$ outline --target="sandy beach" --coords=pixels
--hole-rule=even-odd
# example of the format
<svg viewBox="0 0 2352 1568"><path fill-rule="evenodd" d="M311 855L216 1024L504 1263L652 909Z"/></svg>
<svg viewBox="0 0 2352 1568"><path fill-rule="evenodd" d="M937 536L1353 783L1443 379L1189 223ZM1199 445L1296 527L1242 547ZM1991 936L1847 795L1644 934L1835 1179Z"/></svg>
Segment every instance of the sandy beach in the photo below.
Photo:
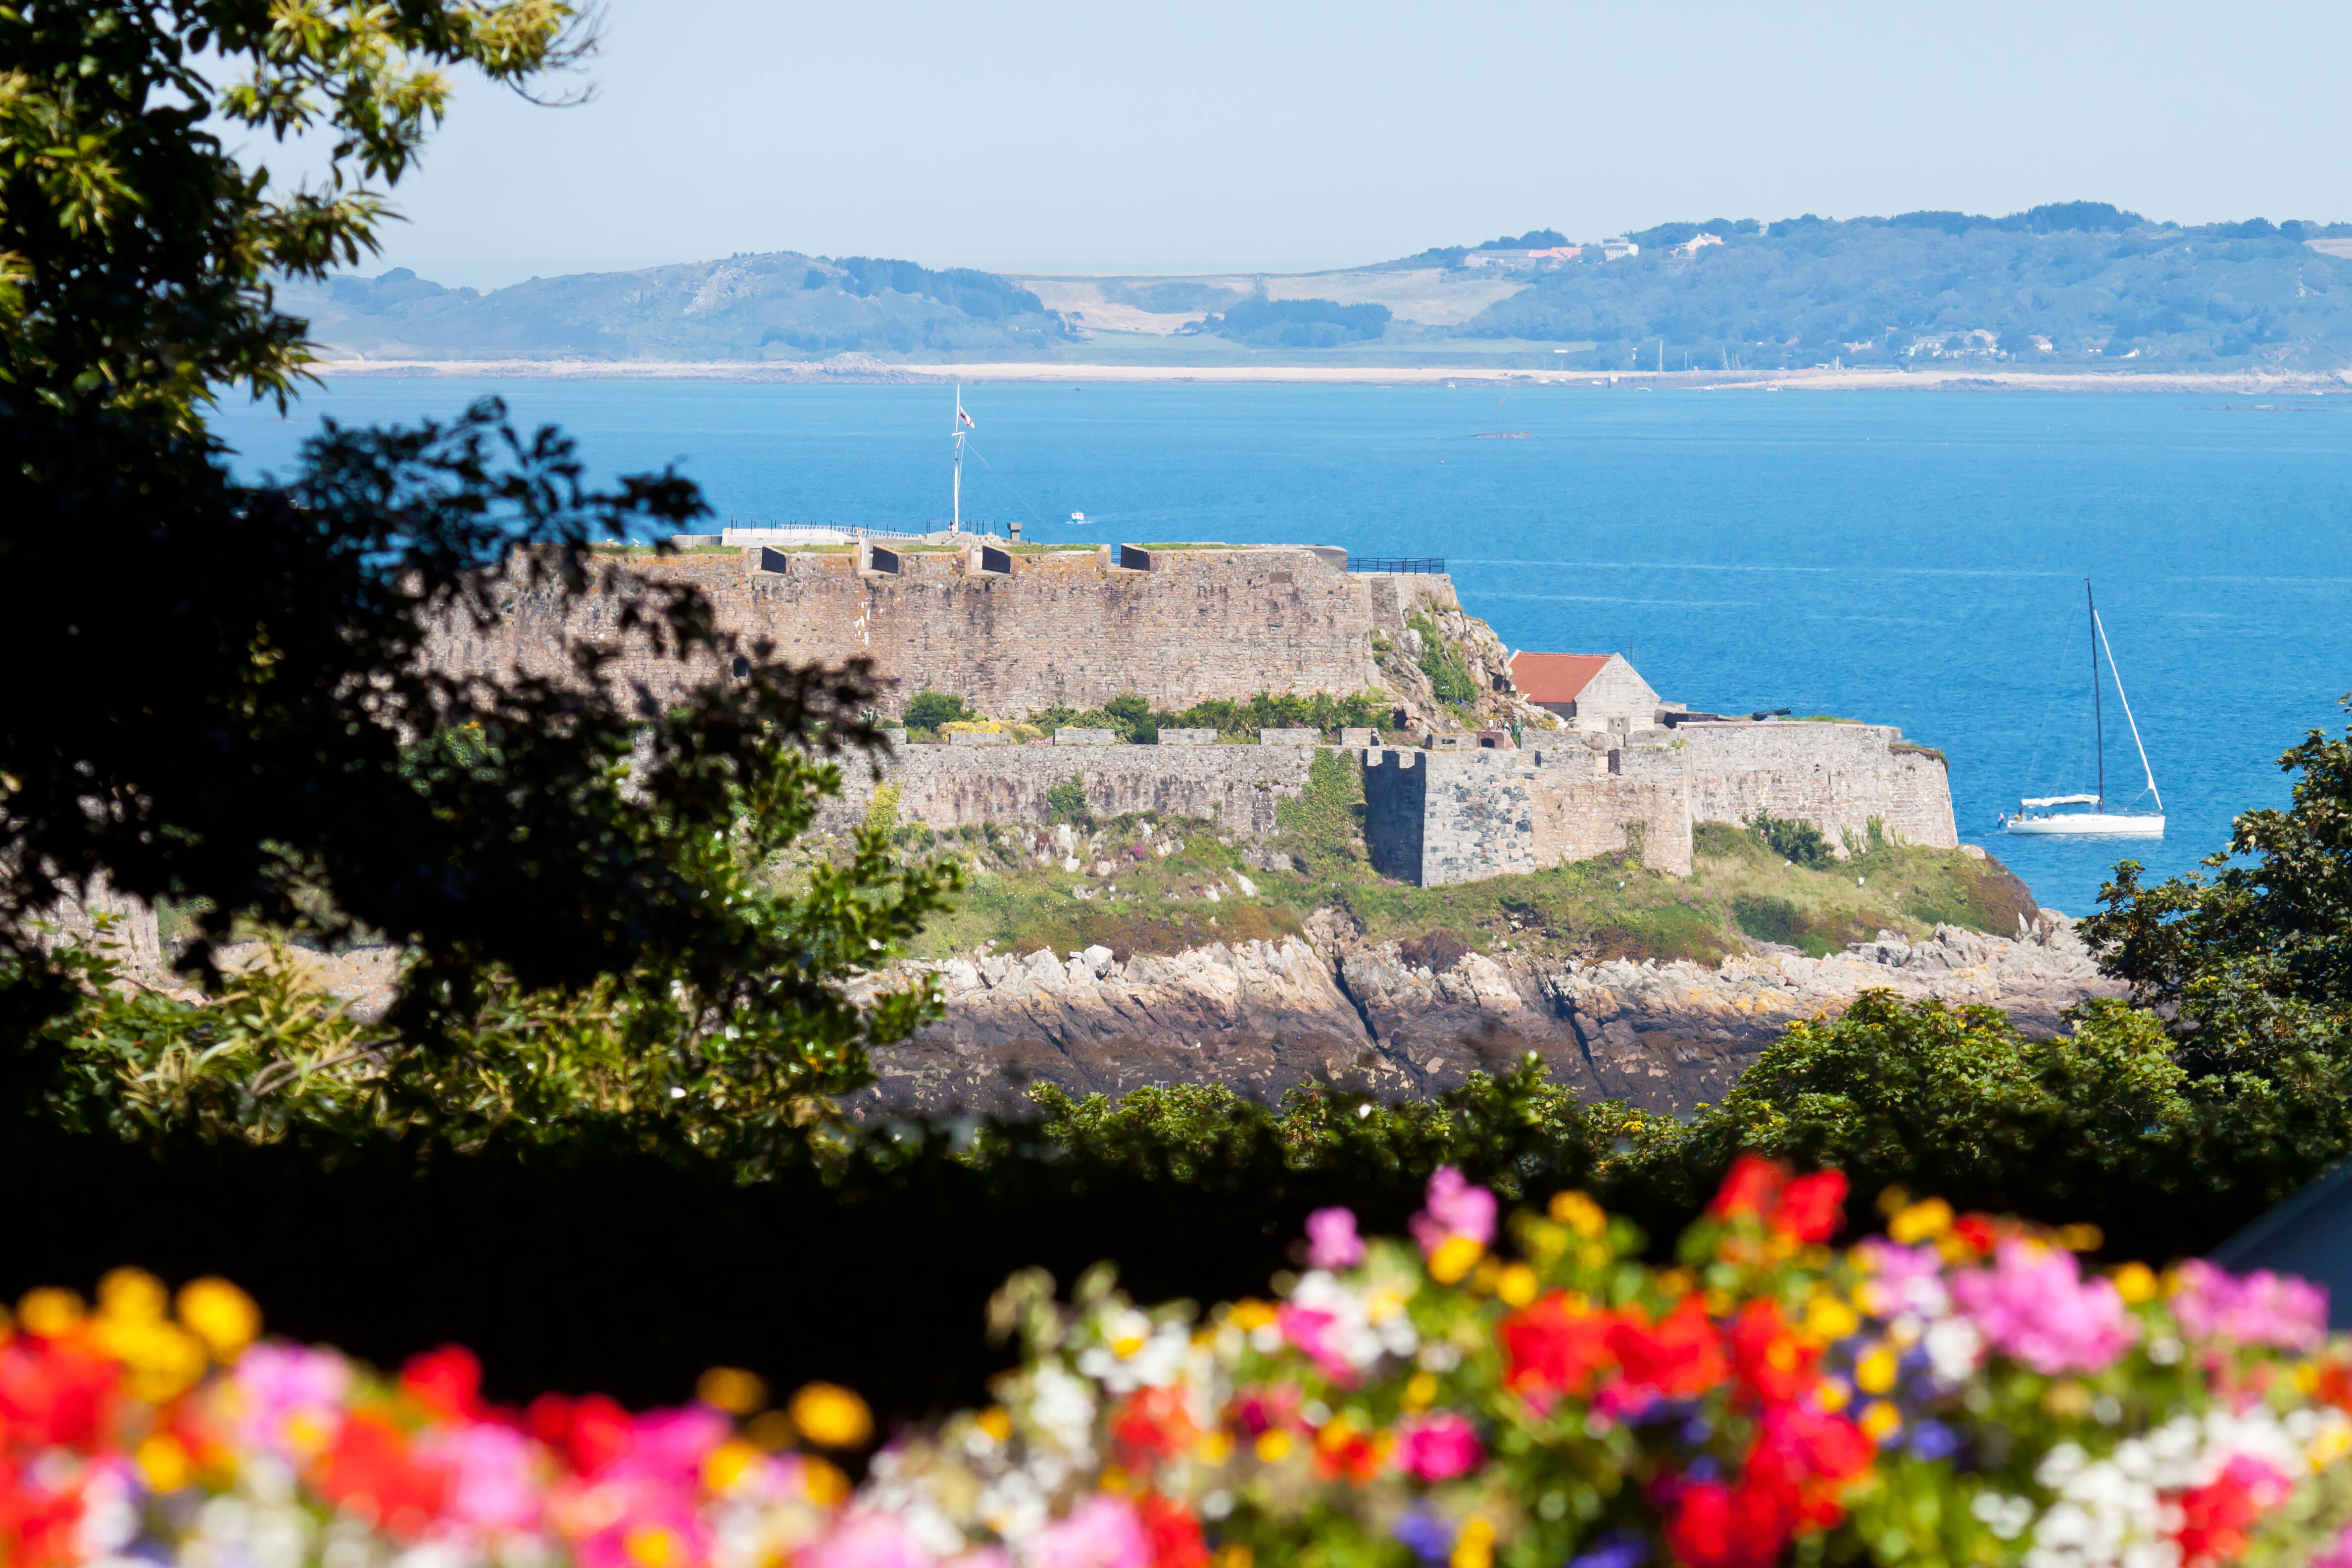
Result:
<svg viewBox="0 0 2352 1568"><path fill-rule="evenodd" d="M2315 395L2352 390L2352 373L2271 374L2105 372L2067 373L1934 367L1906 372L1854 369L1784 372L1549 372L1486 367L1278 366L1275 365L1165 366L1027 363L904 364L845 355L820 362L701 362L487 359L453 361L333 359L316 361L311 368L325 377L457 377L499 379L698 381L797 384L1174 383L1422 384L1486 384L1719 391L1933 390L2199 393L2263 395Z"/></svg>

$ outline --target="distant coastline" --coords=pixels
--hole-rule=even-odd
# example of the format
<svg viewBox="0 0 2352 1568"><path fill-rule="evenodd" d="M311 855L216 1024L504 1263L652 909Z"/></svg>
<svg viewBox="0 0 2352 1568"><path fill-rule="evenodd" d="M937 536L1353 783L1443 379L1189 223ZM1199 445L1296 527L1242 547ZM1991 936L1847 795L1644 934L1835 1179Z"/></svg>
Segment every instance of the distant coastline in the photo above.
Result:
<svg viewBox="0 0 2352 1568"><path fill-rule="evenodd" d="M1256 365L1165 366L1053 363L892 363L854 355L816 362L766 362L551 359L321 359L311 368L326 377L463 377L520 380L690 381L793 384L1097 383L1104 384L1329 384L1440 385L1454 383L1721 391L1949 390L2028 392L2200 393L2284 395L2352 392L2352 373L2019 372L1953 369L1890 370L1549 372L1486 366Z"/></svg>

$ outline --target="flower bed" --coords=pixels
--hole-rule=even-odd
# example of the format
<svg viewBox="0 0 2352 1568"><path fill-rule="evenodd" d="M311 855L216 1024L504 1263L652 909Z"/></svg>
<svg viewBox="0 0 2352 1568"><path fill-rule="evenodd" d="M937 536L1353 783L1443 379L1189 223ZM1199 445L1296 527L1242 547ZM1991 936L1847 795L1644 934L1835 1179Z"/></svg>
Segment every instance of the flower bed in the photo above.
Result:
<svg viewBox="0 0 2352 1568"><path fill-rule="evenodd" d="M631 1415L604 1399L543 1396L520 1411L485 1405L474 1359L455 1348L419 1357L390 1381L329 1351L260 1341L255 1306L225 1281L199 1280L178 1293L128 1269L103 1281L94 1313L62 1290L28 1295L0 1352L0 1556L10 1568L101 1560L352 1568L580 1563L585 1568L1248 1568L1255 1562L1535 1568L1760 1568L1781 1560L2144 1568L2304 1561L2352 1568L2352 1355L2325 1336L2325 1297L2303 1282L2189 1263L2162 1277L2139 1265L2086 1272L2074 1253L2095 1237L1892 1202L1886 1236L1831 1250L1845 1183L1744 1161L1667 1268L1635 1261L1640 1237L1573 1191L1510 1221L1512 1249L1497 1251L1495 1196L1441 1170L1407 1241L1361 1239L1347 1210L1320 1210L1272 1300L1139 1309L1095 1273L1063 1304L1042 1275L1015 1277L992 1305L992 1324L1027 1347L991 1407L892 1437L855 1489L835 1459L866 1448L872 1423L854 1393L814 1384L774 1411L750 1373L714 1370L688 1407Z"/></svg>

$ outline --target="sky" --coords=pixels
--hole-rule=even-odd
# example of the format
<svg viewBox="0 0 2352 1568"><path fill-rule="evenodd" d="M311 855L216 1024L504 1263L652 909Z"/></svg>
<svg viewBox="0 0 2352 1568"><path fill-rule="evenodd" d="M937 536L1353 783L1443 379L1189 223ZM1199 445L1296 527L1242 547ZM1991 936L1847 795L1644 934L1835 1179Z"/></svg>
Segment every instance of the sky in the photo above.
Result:
<svg viewBox="0 0 2352 1568"><path fill-rule="evenodd" d="M2175 221L2352 217L2351 106L2340 73L2352 50L2352 7L2336 4L1192 4L1179 7L1004 0L988 5L608 0L601 51L572 84L594 89L581 107L545 109L478 79L461 81L448 121L400 187L383 259L454 286L782 249L1022 272L1307 271L1362 264L1548 226L1580 240L1677 219L1858 216L1936 207L2000 215L2046 201L2100 200Z"/></svg>

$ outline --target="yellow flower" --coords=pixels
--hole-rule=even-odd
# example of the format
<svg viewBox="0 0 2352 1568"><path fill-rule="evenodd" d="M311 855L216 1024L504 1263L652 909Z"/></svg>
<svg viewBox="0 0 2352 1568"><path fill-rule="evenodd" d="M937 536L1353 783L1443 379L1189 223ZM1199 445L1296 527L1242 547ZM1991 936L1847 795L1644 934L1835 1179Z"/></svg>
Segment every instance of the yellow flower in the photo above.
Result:
<svg viewBox="0 0 2352 1568"><path fill-rule="evenodd" d="M1433 1403L1438 1394L1439 1386L1436 1376L1425 1371L1415 1372L1409 1381L1402 1394L1402 1403L1405 1408L1414 1410L1425 1408Z"/></svg>
<svg viewBox="0 0 2352 1568"><path fill-rule="evenodd" d="M667 1527L656 1524L643 1524L630 1531L625 1537L625 1551L629 1559L642 1568L674 1568L685 1560L686 1553L677 1534Z"/></svg>
<svg viewBox="0 0 2352 1568"><path fill-rule="evenodd" d="M992 1405L981 1411L975 1419L975 1424L992 1439L1000 1443L1009 1441L1013 1432L1013 1422L1009 1412L1003 1405Z"/></svg>
<svg viewBox="0 0 2352 1568"><path fill-rule="evenodd" d="M57 1338L71 1332L83 1322L86 1308L78 1294L60 1288L44 1287L28 1291L18 1302L17 1316L24 1331L40 1338Z"/></svg>
<svg viewBox="0 0 2352 1568"><path fill-rule="evenodd" d="M1284 1428L1273 1428L1260 1435L1253 1447L1259 1462L1271 1465L1280 1463L1290 1452L1294 1445L1292 1435Z"/></svg>
<svg viewBox="0 0 2352 1568"><path fill-rule="evenodd" d="M807 1384L793 1396L788 1411L795 1426L811 1443L828 1448L853 1448L864 1445L872 1435L872 1416L864 1401L856 1393L835 1384L819 1382Z"/></svg>
<svg viewBox="0 0 2352 1568"><path fill-rule="evenodd" d="M1565 1226L1587 1241L1598 1240L1606 1235L1608 1224L1606 1212L1584 1192L1570 1189L1555 1194L1549 1205L1549 1215L1556 1222Z"/></svg>
<svg viewBox="0 0 2352 1568"><path fill-rule="evenodd" d="M1249 1546L1240 1543L1232 1543L1220 1548L1213 1561L1213 1568L1254 1568L1254 1552Z"/></svg>
<svg viewBox="0 0 2352 1568"><path fill-rule="evenodd" d="M1259 1300L1246 1299L1234 1304L1227 1316L1234 1326L1244 1331L1249 1331L1274 1323L1276 1319L1276 1309L1269 1303Z"/></svg>
<svg viewBox="0 0 2352 1568"><path fill-rule="evenodd" d="M841 1470L821 1458L808 1457L803 1459L803 1486L811 1500L821 1506L833 1507L847 1498L851 1490L849 1480Z"/></svg>
<svg viewBox="0 0 2352 1568"><path fill-rule="evenodd" d="M2112 1280L2122 1299L2128 1304L2137 1305L2154 1299L2158 1292L2158 1283L2156 1274L2144 1263L2134 1261L2124 1265L2113 1273Z"/></svg>
<svg viewBox="0 0 2352 1568"><path fill-rule="evenodd" d="M158 1492L174 1491L188 1484L194 1474L194 1464L185 1447L175 1438L168 1435L151 1435L139 1444L135 1453L135 1460L152 1487Z"/></svg>
<svg viewBox="0 0 2352 1568"><path fill-rule="evenodd" d="M1854 1383L1862 1392L1873 1394L1884 1394L1892 1389L1895 1382L1898 1369L1897 1356L1891 1348L1881 1344L1858 1359L1855 1366Z"/></svg>
<svg viewBox="0 0 2352 1568"><path fill-rule="evenodd" d="M1431 1277L1441 1284L1452 1285L1461 1280L1484 1255L1485 1249L1482 1244L1465 1236L1455 1235L1448 1237L1428 1259L1427 1268Z"/></svg>
<svg viewBox="0 0 2352 1568"><path fill-rule="evenodd" d="M1539 1282L1534 1270L1524 1263L1513 1263L1503 1268L1496 1280L1496 1294L1507 1304L1515 1308L1526 1307L1535 1300L1539 1291Z"/></svg>
<svg viewBox="0 0 2352 1568"><path fill-rule="evenodd" d="M226 1363L234 1360L261 1331L261 1315L253 1300L231 1282L218 1278L203 1278L191 1282L180 1289L175 1302L180 1321L202 1341L215 1361Z"/></svg>
<svg viewBox="0 0 2352 1568"><path fill-rule="evenodd" d="M1825 1342L1838 1340L1856 1332L1861 1325L1859 1316L1850 1305L1831 1293L1814 1296L1807 1307L1804 1321L1807 1330Z"/></svg>
<svg viewBox="0 0 2352 1568"><path fill-rule="evenodd" d="M1890 1238L1903 1245L1913 1245L1942 1236L1950 1229L1955 1216L1949 1204L1940 1198L1930 1198L1906 1205L1890 1219L1887 1227Z"/></svg>
<svg viewBox="0 0 2352 1568"><path fill-rule="evenodd" d="M1901 1425L1901 1415L1894 1405L1885 1401L1874 1401L1864 1408L1857 1424L1864 1433L1874 1441L1880 1440Z"/></svg>
<svg viewBox="0 0 2352 1568"><path fill-rule="evenodd" d="M2083 1223L2058 1226L2055 1236L2059 1246L2066 1250L2076 1252L2095 1252L2104 1245L2104 1234L2100 1227L2093 1224Z"/></svg>
<svg viewBox="0 0 2352 1568"><path fill-rule="evenodd" d="M1843 1381L1832 1377L1823 1379L1818 1388L1818 1395L1822 1410L1832 1412L1842 1410L1850 1401L1851 1395Z"/></svg>
<svg viewBox="0 0 2352 1568"><path fill-rule="evenodd" d="M1495 1527L1482 1517L1474 1515L1465 1522L1456 1539L1449 1562L1449 1568L1491 1568L1496 1533Z"/></svg>
<svg viewBox="0 0 2352 1568"><path fill-rule="evenodd" d="M1211 1465L1223 1464L1231 1455L1234 1447L1231 1434L1222 1429L1215 1429L1202 1435L1196 1446L1195 1452L1200 1458Z"/></svg>
<svg viewBox="0 0 2352 1568"><path fill-rule="evenodd" d="M126 1323L154 1324L163 1321L170 1300L163 1282L142 1270L128 1267L116 1268L101 1278L98 1290L100 1315Z"/></svg>
<svg viewBox="0 0 2352 1568"><path fill-rule="evenodd" d="M751 1442L737 1440L720 1444L706 1458L703 1468L703 1483L707 1489L714 1492L726 1491L751 1470L761 1456L761 1451Z"/></svg>
<svg viewBox="0 0 2352 1568"><path fill-rule="evenodd" d="M766 1403L768 1390L763 1380L753 1373L742 1368L720 1366L708 1369L696 1383L696 1398L705 1405L732 1415L748 1415L761 1409Z"/></svg>

